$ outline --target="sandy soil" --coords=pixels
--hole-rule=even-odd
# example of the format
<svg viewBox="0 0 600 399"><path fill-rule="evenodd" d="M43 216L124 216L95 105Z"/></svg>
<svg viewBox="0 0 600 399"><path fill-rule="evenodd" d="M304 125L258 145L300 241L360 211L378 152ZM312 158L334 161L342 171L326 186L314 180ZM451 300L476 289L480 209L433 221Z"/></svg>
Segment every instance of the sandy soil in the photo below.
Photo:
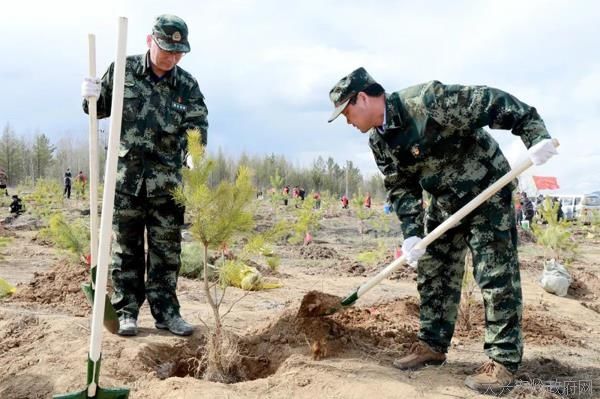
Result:
<svg viewBox="0 0 600 399"><path fill-rule="evenodd" d="M470 312L470 325L458 323L446 364L413 372L403 372L391 367L392 360L403 355L415 339L418 326L418 298L412 269L405 268L370 291L352 307L325 318L298 318L297 313L303 296L312 289L344 298L385 263L375 266L363 265L355 259L360 252L374 249L380 239L391 249L386 261L392 261L391 251L397 242L393 232L376 237L373 230L362 236L357 235L357 220L345 210L323 220L321 230L314 233L316 243L306 247L285 245L276 248L282 259L279 276L284 288L252 293L241 300L224 321L231 338L237 345L242 357L235 371L235 383L227 384L209 382L194 377L202 370L197 360L205 353L206 342L204 321L211 325L211 313L199 281L181 278L178 291L183 316L198 327L195 334L185 339L155 328L148 307L144 305L140 317L140 334L129 339L104 332L100 386L130 388L130 398L366 398L472 398L481 397L464 386L463 379L486 359L483 353L483 313L478 294ZM12 236L13 247L2 249L0 276L20 286L16 295L0 303L0 398L17 399L49 398L54 393L63 393L84 388L89 337L90 309L79 287L88 279L86 267L37 239L36 230L9 230L1 234ZM525 381L593 381L593 394L576 392L562 397L600 397L600 244L580 236L580 254L571 267L574 281L567 297L561 298L544 292L536 282L542 268L542 253L533 243L525 243L521 249L523 289L525 300L523 327L526 349L519 379ZM507 397L560 397L530 384L515 389ZM225 309L247 293L230 287L224 301ZM263 215L260 223L268 222L268 216Z"/></svg>

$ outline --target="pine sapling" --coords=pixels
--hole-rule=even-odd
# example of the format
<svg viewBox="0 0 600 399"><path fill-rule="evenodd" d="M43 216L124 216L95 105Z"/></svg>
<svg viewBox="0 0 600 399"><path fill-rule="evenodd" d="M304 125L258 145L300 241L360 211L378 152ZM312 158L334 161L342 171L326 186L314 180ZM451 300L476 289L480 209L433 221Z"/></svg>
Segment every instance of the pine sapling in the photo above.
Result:
<svg viewBox="0 0 600 399"><path fill-rule="evenodd" d="M174 191L173 195L177 202L185 206L191 221L190 232L195 239L202 244L204 255L203 263L204 271L204 291L214 316L215 326L209 337L206 370L204 377L210 381L233 382L237 354L235 341L223 329L223 318L228 314L235 302L231 306L224 314L219 313L227 285L209 281L208 249L222 249L236 236L249 231L254 227L253 215L247 210L254 195L254 189L251 184L251 172L247 167L239 166L235 182L222 181L215 188L208 185L208 177L215 164L205 153L200 140L200 132L192 129L188 134L188 151L194 168L182 170L184 185ZM221 287L222 293L217 292Z"/></svg>
<svg viewBox="0 0 600 399"><path fill-rule="evenodd" d="M563 260L572 260L576 254L577 244L573 239L570 229L571 225L568 221L562 220L558 221L558 213L559 203L553 203L548 197L543 201L543 206L537 210L542 220L546 222L545 224L533 223L532 228L533 234L535 235L537 244L542 246L545 250L545 255L546 259L553 258L558 261Z"/></svg>
<svg viewBox="0 0 600 399"><path fill-rule="evenodd" d="M361 236L361 240L366 228L366 222L369 218L373 216L373 211L369 208L365 208L362 196L359 191L357 195L352 198L351 203L352 207L354 210L355 214L358 219L358 231Z"/></svg>
<svg viewBox="0 0 600 399"><path fill-rule="evenodd" d="M313 233L318 230L320 221L322 216L322 211L319 209L314 209L314 204L315 200L311 197L305 199L295 211L295 220L292 225L292 236L289 240L290 243L295 244L301 244L309 233Z"/></svg>

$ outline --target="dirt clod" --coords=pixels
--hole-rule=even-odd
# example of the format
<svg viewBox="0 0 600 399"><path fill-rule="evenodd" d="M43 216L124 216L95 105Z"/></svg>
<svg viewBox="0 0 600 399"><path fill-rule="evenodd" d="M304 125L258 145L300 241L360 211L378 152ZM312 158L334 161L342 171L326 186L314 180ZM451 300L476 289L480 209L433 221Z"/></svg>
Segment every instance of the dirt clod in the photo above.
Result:
<svg viewBox="0 0 600 399"><path fill-rule="evenodd" d="M309 291L303 298L298 313L298 317L317 317L331 314L341 307L342 298L340 297L316 291Z"/></svg>
<svg viewBox="0 0 600 399"><path fill-rule="evenodd" d="M306 246L302 246L300 249L300 256L305 259L312 259L316 260L321 259L334 259L338 258L338 253L334 249L325 246L317 245L310 245Z"/></svg>

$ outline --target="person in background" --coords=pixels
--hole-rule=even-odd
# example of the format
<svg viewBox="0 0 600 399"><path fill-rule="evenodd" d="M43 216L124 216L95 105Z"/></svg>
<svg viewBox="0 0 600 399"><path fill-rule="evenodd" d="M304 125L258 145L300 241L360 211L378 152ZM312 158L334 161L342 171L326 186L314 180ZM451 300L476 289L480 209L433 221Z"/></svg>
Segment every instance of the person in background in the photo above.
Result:
<svg viewBox="0 0 600 399"><path fill-rule="evenodd" d="M72 174L69 167L67 169L64 175L64 187L63 196L66 196L67 199L70 199L72 183Z"/></svg>
<svg viewBox="0 0 600 399"><path fill-rule="evenodd" d="M557 206L557 222L559 222L562 220L564 220L564 213L562 207L562 202L556 197L554 197L553 200L553 206Z"/></svg>
<svg viewBox="0 0 600 399"><path fill-rule="evenodd" d="M542 194L538 194L538 195L535 200L535 204L534 204L536 208L539 206L541 206L543 203L545 198L544 197Z"/></svg>
<svg viewBox="0 0 600 399"><path fill-rule="evenodd" d="M534 206L532 202L528 197L526 192L522 192L521 195L521 206L523 218L523 220L527 221L530 225L535 213L535 211Z"/></svg>
<svg viewBox="0 0 600 399"><path fill-rule="evenodd" d="M314 201L314 209L320 209L321 205L321 199L320 192L317 191L313 196Z"/></svg>
<svg viewBox="0 0 600 399"><path fill-rule="evenodd" d="M370 209L371 207L371 197L369 192L367 192L364 201L364 207Z"/></svg>
<svg viewBox="0 0 600 399"><path fill-rule="evenodd" d="M348 209L349 200L347 196L345 194L341 197L341 202L343 210L344 209Z"/></svg>
<svg viewBox="0 0 600 399"><path fill-rule="evenodd" d="M85 193L86 188L87 178L81 169L78 174L75 176L76 188L79 192L78 193L79 196L83 197Z"/></svg>
<svg viewBox="0 0 600 399"><path fill-rule="evenodd" d="M16 217L20 215L24 212L24 207L23 209L22 200L17 196L19 195L13 195L12 197L12 201L9 207L10 213L14 215L14 217Z"/></svg>
<svg viewBox="0 0 600 399"><path fill-rule="evenodd" d="M521 200L521 193L517 191L514 200L515 212L516 220L516 224L518 227L521 226L521 222L523 218Z"/></svg>
<svg viewBox="0 0 600 399"><path fill-rule="evenodd" d="M283 189L282 193L283 197L283 202L284 206L286 206L288 205L289 197L289 186L285 186Z"/></svg>

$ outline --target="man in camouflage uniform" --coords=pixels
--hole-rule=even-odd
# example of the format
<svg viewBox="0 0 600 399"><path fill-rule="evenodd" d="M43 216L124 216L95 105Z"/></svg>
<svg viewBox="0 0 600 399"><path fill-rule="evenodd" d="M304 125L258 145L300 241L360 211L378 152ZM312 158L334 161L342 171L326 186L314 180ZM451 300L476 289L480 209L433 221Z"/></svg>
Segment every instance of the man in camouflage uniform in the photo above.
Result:
<svg viewBox="0 0 600 399"><path fill-rule="evenodd" d="M119 335L136 335L139 309L147 297L156 328L167 329L176 335L191 335L194 328L181 318L176 291L178 274L180 267L181 237L184 209L175 203L171 194L172 190L182 183L181 170L187 145L187 129L201 130L203 144L207 143L207 108L197 82L189 73L177 66L184 54L190 51L187 25L181 18L171 15L161 15L156 20L151 34L146 37L149 50L146 54L127 57L125 79L123 113L113 221L113 260L111 271L114 292L112 302L120 317ZM87 77L82 85L82 94L85 98L98 97L98 118L110 117L114 62L100 81ZM147 231L148 253L144 260L144 231ZM87 100L83 108L87 113Z"/></svg>
<svg viewBox="0 0 600 399"><path fill-rule="evenodd" d="M426 365L443 363L453 334L460 298L466 251L470 250L473 256L474 277L482 292L485 307L486 325L484 350L490 360L464 381L468 387L481 391L499 390L513 382L513 376L521 361L523 348L521 329L522 297L516 244L517 239L511 186L504 188L424 250L414 248L420 239L511 169L496 141L482 127L509 129L525 143L534 164L542 164L556 152L543 122L536 110L507 93L489 87L448 85L433 81L388 94L363 68L359 68L338 82L329 93L335 109L330 122L342 113L348 122L364 133L370 132L369 143L379 168L384 175L384 183L405 238L402 248L409 263L417 264L417 281L420 298L420 328L417 341L408 355L393 362L398 369L416 369ZM424 211L422 201L424 191L431 195L431 202Z"/></svg>

